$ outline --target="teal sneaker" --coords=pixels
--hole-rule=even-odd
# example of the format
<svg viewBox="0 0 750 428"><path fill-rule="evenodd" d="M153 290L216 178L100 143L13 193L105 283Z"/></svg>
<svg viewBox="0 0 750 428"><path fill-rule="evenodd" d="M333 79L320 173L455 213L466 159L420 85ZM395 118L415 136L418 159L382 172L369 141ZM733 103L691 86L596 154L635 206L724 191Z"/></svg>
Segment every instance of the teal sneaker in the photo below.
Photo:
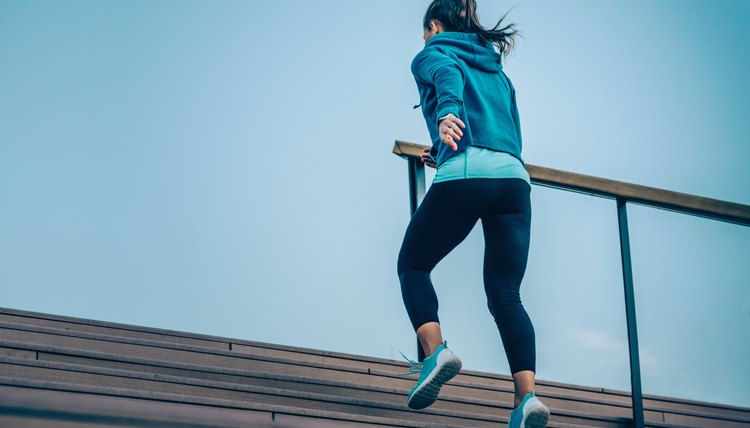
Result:
<svg viewBox="0 0 750 428"><path fill-rule="evenodd" d="M534 389L532 391L525 395L520 405L511 411L510 419L508 425L509 428L546 428L550 413L548 409L535 395Z"/></svg>
<svg viewBox="0 0 750 428"><path fill-rule="evenodd" d="M431 405L436 400L442 385L458 374L462 366L462 362L451 350L447 348L447 340L443 344L439 345L433 354L425 358L423 362L419 363L408 358L401 351L401 355L412 364L408 372L399 374L400 375L407 375L415 373L420 373L419 379L408 395L407 402L409 408L414 409L422 409Z"/></svg>

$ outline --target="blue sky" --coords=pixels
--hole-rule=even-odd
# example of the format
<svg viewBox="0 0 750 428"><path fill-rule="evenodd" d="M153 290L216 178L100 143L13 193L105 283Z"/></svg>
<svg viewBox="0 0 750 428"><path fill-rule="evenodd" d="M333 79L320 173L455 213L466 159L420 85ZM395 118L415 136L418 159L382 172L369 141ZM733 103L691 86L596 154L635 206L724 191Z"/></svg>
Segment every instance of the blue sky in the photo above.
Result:
<svg viewBox="0 0 750 428"><path fill-rule="evenodd" d="M399 359L398 349L416 357L416 341L403 306L396 271L397 254L409 217L406 163L390 152L394 139L429 143L409 65L423 45L420 20L429 1L190 1L7 1L0 2L0 291L2 306ZM478 0L478 10L487 26L516 4L509 17L524 34L504 68L517 90L527 163L746 204L750 204L750 132L746 101L750 96L750 4L742 0L599 1L595 0L498 2ZM644 392L750 406L750 392L742 380L750 378L750 338L750 229L634 205L629 206ZM537 378L630 390L615 203L609 200L534 186L530 260L520 293L537 332ZM482 228L478 224L466 240L438 265L432 275L439 297L444 336L467 368L509 374L509 368L482 289Z"/></svg>

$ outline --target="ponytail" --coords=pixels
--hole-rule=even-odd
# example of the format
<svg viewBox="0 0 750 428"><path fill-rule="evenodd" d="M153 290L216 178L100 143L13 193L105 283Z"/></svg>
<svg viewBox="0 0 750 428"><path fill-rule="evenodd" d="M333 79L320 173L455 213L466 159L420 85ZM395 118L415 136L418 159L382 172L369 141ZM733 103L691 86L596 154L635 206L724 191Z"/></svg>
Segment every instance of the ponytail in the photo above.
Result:
<svg viewBox="0 0 750 428"><path fill-rule="evenodd" d="M487 29L481 25L476 9L476 0L433 0L429 6L424 16L423 27L429 29L431 20L439 21L446 31L451 31L477 34L484 43L494 44L502 55L506 55L512 51L515 45L515 37L520 34L513 23L501 27L510 10L504 14L493 28Z"/></svg>

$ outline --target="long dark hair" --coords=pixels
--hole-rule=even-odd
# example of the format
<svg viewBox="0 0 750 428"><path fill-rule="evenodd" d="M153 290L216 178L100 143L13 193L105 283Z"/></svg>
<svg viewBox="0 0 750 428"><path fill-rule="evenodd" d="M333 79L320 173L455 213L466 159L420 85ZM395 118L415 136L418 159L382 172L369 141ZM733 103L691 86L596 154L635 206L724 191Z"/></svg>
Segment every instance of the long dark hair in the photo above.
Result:
<svg viewBox="0 0 750 428"><path fill-rule="evenodd" d="M424 17L423 25L425 29L429 29L431 20L436 20L440 22L446 31L470 33L475 33L486 43L493 43L502 55L506 55L513 50L515 43L515 37L520 34L513 23L500 27L510 10L504 14L493 28L488 29L483 27L480 23L476 8L476 0L433 0L428 7Z"/></svg>

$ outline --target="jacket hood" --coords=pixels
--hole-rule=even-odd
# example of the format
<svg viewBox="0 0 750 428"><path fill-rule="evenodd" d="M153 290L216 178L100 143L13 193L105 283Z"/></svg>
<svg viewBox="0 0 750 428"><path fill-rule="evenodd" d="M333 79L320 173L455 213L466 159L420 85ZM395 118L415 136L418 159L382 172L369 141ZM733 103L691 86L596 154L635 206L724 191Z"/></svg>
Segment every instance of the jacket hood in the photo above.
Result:
<svg viewBox="0 0 750 428"><path fill-rule="evenodd" d="M469 65L485 72L492 72L497 73L502 70L501 55L496 51L491 43L486 44L481 40L477 34L472 33L450 32L441 32L431 37L425 47L434 47L439 49L445 53L450 55L451 53L465 62Z"/></svg>

